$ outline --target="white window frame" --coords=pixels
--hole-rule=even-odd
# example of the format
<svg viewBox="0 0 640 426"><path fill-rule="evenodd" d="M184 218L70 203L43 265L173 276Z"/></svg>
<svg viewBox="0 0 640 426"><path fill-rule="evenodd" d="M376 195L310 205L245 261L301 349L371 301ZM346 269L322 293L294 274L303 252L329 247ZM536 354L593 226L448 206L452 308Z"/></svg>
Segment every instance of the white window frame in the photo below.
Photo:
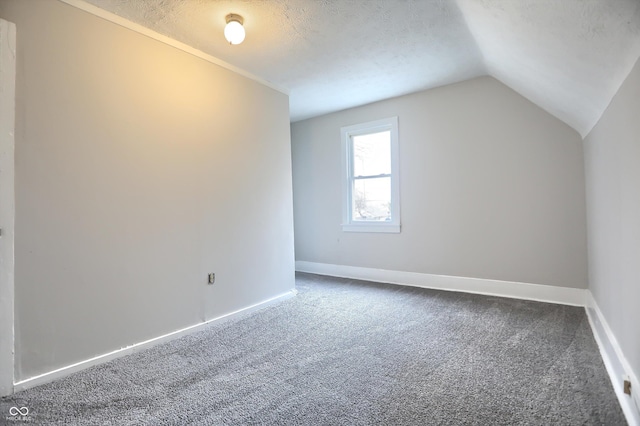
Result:
<svg viewBox="0 0 640 426"><path fill-rule="evenodd" d="M349 126L341 127L342 151L342 183L343 215L342 230L346 232L368 232L399 233L401 228L400 219L399 174L398 131L398 116L387 118ZM358 221L352 219L352 201L354 184L353 167L354 156L352 138L359 135L382 132L390 130L391 168L390 178L391 194L391 221Z"/></svg>

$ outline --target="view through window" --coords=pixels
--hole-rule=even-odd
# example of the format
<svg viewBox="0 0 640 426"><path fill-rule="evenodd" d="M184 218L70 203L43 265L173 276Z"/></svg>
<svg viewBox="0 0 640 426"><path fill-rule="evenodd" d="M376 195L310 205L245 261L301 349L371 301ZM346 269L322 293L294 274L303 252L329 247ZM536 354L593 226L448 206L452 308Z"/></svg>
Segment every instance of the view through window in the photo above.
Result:
<svg viewBox="0 0 640 426"><path fill-rule="evenodd" d="M353 182L352 219L358 221L391 221L391 184L390 131L352 136L353 156Z"/></svg>

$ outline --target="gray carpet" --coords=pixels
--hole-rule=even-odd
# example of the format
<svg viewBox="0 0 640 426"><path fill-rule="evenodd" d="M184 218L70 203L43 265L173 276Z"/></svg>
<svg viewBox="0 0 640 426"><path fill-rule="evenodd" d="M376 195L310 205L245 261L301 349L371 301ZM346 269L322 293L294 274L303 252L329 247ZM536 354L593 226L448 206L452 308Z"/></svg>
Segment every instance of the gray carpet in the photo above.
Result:
<svg viewBox="0 0 640 426"><path fill-rule="evenodd" d="M81 372L67 378L19 393L0 401L0 421L17 424L5 417L11 406L29 407L28 417L34 424L149 425L235 425L256 424L329 425L512 424L617 425L625 422L582 308L500 298L386 285L300 274L297 278L298 296L257 312L156 347Z"/></svg>

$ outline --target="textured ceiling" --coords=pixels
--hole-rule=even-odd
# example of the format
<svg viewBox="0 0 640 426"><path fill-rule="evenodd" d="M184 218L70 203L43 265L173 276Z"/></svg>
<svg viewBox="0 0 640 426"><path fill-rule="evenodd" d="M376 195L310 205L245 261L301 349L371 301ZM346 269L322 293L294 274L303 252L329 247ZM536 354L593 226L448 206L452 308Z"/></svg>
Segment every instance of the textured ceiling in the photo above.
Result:
<svg viewBox="0 0 640 426"><path fill-rule="evenodd" d="M584 136L595 124L640 54L640 0L86 0L92 4L221 59L289 91L292 122L298 120L383 99L485 75L491 75L571 126ZM233 12L243 15L247 34L245 42L237 47L227 44L222 34L226 15Z"/></svg>

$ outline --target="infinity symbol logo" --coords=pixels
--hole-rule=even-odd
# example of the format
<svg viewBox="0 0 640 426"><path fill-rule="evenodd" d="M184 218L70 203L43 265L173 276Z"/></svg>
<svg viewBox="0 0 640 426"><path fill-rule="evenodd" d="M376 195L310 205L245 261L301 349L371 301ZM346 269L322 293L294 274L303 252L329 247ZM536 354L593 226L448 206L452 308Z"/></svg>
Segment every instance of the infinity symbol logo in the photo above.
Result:
<svg viewBox="0 0 640 426"><path fill-rule="evenodd" d="M9 411L9 414L12 416L16 416L18 415L25 416L27 415L29 411L28 407L20 407L22 408L15 407L11 407Z"/></svg>

